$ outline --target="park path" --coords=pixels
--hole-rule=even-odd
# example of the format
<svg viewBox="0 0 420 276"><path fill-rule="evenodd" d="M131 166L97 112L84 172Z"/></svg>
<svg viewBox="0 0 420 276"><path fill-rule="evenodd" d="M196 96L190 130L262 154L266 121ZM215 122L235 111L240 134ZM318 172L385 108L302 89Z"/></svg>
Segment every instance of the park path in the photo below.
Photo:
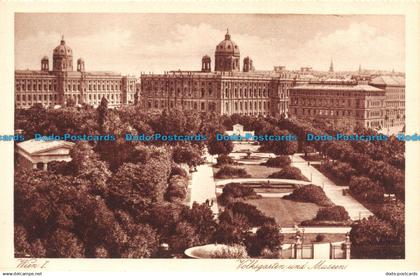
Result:
<svg viewBox="0 0 420 276"><path fill-rule="evenodd" d="M207 162L201 165L197 166L197 171L192 173L191 190L191 196L190 207L195 202L199 203L199 204L213 201L213 205L211 207L213 214L217 217L219 211L217 202L216 193L216 188L214 179L213 174L212 164L209 162L211 158L206 155Z"/></svg>
<svg viewBox="0 0 420 276"><path fill-rule="evenodd" d="M349 194L343 196L343 190L349 188L346 186L338 186L333 182L321 173L314 167L312 165L308 165L308 162L302 158L302 154L294 154L292 157L292 165L300 169L303 175L307 177L313 184L319 186L323 188L326 195L334 204L343 206L347 211L351 219L356 220L366 218L373 215L371 212Z"/></svg>

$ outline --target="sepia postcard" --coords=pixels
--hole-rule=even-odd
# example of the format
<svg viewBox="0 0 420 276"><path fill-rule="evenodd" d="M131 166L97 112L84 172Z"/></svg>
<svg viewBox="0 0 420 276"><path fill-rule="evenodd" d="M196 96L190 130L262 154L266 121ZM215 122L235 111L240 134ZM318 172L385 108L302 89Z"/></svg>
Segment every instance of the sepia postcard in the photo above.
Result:
<svg viewBox="0 0 420 276"><path fill-rule="evenodd" d="M34 2L0 1L1 52L0 153L2 182L0 206L0 269L3 275L38 275L63 272L220 272L289 272L308 273L369 271L389 275L416 275L420 270L419 238L420 174L420 3L400 1L333 2L291 1L132 1L64 1Z"/></svg>

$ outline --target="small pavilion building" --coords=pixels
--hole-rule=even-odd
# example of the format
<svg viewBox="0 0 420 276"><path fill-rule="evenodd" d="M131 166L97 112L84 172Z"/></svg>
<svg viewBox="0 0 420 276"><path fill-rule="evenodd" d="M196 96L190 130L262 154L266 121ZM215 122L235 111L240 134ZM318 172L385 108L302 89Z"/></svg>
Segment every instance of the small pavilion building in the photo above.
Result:
<svg viewBox="0 0 420 276"><path fill-rule="evenodd" d="M70 151L75 144L71 142L58 140L48 141L31 139L17 144L18 162L19 165L27 168L31 168L43 170L47 171L48 167L48 163L52 161L64 161L68 162L71 161Z"/></svg>

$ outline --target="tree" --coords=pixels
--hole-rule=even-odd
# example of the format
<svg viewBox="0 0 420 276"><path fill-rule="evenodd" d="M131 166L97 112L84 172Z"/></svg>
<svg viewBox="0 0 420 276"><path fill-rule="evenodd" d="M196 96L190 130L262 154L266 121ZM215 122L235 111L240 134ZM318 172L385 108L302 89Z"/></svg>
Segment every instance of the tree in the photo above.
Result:
<svg viewBox="0 0 420 276"><path fill-rule="evenodd" d="M175 233L171 236L169 241L169 245L173 252L180 253L184 252L184 250L190 247L196 246L200 244L199 239L199 238L196 232L195 227L188 222L184 221L178 223L175 228Z"/></svg>
<svg viewBox="0 0 420 276"><path fill-rule="evenodd" d="M198 239L201 244L205 244L211 242L213 235L216 230L217 225L212 211L208 205L203 203L204 204L199 204L194 202L191 209L184 209L181 214L181 219L191 224L195 229L196 234Z"/></svg>
<svg viewBox="0 0 420 276"><path fill-rule="evenodd" d="M185 198L187 194L188 186L188 179L182 176L178 175L173 175L169 180L169 184L167 192L166 197L170 202L182 202Z"/></svg>
<svg viewBox="0 0 420 276"><path fill-rule="evenodd" d="M198 146L187 143L189 144L184 144L175 146L173 149L173 158L174 162L179 163L185 163L189 165L190 167L199 165L199 164L203 162L202 157L202 151Z"/></svg>
<svg viewBox="0 0 420 276"><path fill-rule="evenodd" d="M208 152L212 155L219 154L219 155L223 154L224 155L228 155L233 149L233 145L232 141L228 140L218 141L215 136L214 134L209 138L208 143Z"/></svg>
<svg viewBox="0 0 420 276"><path fill-rule="evenodd" d="M248 251L251 256L260 256L263 250L269 250L272 255L278 255L279 250L284 237L279 231L279 227L276 225L264 225L258 229L256 234L254 238L248 246Z"/></svg>
<svg viewBox="0 0 420 276"><path fill-rule="evenodd" d="M236 213L229 209L225 209L219 216L219 222L213 238L216 242L230 245L233 244L244 244L247 234L246 234L250 227L249 219L245 215L238 213Z"/></svg>
<svg viewBox="0 0 420 276"><path fill-rule="evenodd" d="M145 216L139 217L139 220L145 221L157 230L160 237L161 242L168 242L171 236L174 232L176 226L182 219L182 213L186 206L180 204L165 202L157 202L147 206L146 212L148 213Z"/></svg>
<svg viewBox="0 0 420 276"><path fill-rule="evenodd" d="M41 258L45 258L47 255L45 247L45 243L39 239L35 239L32 243L29 243L27 230L20 224L14 224L14 241L15 253L15 257L28 257Z"/></svg>
<svg viewBox="0 0 420 276"><path fill-rule="evenodd" d="M361 199L368 202L377 203L383 202L384 196L384 190L380 185L366 177L359 177L353 176L350 181L349 186L349 188L352 194Z"/></svg>
<svg viewBox="0 0 420 276"><path fill-rule="evenodd" d="M260 150L263 151L272 152L276 154L277 155L291 155L298 151L298 145L297 141L264 141L263 140L262 145ZM286 137L292 134L291 133L276 127L275 127L270 130L264 135L269 135L282 136Z"/></svg>
<svg viewBox="0 0 420 276"><path fill-rule="evenodd" d="M390 223L373 216L372 216L367 219L364 219L353 226L350 232L350 237L352 244L352 254L353 258L383 259L389 259L404 258L405 252L404 254L405 249L404 242L401 243L397 234Z"/></svg>
<svg viewBox="0 0 420 276"><path fill-rule="evenodd" d="M380 210L377 213L378 218L389 222L393 227L397 236L399 244L400 243L404 243L405 241L405 207L404 203L398 201L392 203L384 204Z"/></svg>
<svg viewBox="0 0 420 276"><path fill-rule="evenodd" d="M98 124L100 128L102 128L105 121L106 121L108 114L108 102L106 98L104 97L102 97L100 104L97 108L98 118Z"/></svg>
<svg viewBox="0 0 420 276"><path fill-rule="evenodd" d="M83 243L72 233L68 231L61 229L56 230L48 240L48 248L47 255L50 259L51 257L58 258L81 258L85 257Z"/></svg>
<svg viewBox="0 0 420 276"><path fill-rule="evenodd" d="M94 152L92 146L90 146L88 142L84 141L80 141L71 149L70 154L72 160L69 165L69 168L73 169L77 177L90 181L90 186L94 193L103 194L105 193L107 186L108 179L111 177L111 173L106 162L100 160L98 154Z"/></svg>
<svg viewBox="0 0 420 276"><path fill-rule="evenodd" d="M132 212L136 212L136 209L143 209L144 207L152 202L158 202L162 201L168 185L167 181L170 173L170 167L168 168L156 158L152 158L145 164L138 164L126 163L121 166L111 179L111 183L109 192L113 206L118 206Z"/></svg>
<svg viewBox="0 0 420 276"><path fill-rule="evenodd" d="M74 173L74 169L72 165L72 163L64 161L50 161L52 162L48 162L48 171L49 171L56 174L69 175L73 173Z"/></svg>
<svg viewBox="0 0 420 276"><path fill-rule="evenodd" d="M123 163L130 162L134 162L136 156L135 143L126 140L125 135L128 133L135 135L137 135L137 131L128 123L122 121L118 115L114 112L109 112L101 126L102 128L102 135L113 135L115 139L114 140L102 141L97 142L97 145L95 149L100 155L101 159L109 163L110 168L114 173Z"/></svg>
<svg viewBox="0 0 420 276"><path fill-rule="evenodd" d="M75 107L76 103L76 101L72 98L70 98L66 100L66 107Z"/></svg>
<svg viewBox="0 0 420 276"><path fill-rule="evenodd" d="M128 233L128 238L123 248L121 253L121 257L126 258L149 258L153 256L157 250L159 242L159 238L156 232L150 225L144 224L136 224L133 229L133 230Z"/></svg>

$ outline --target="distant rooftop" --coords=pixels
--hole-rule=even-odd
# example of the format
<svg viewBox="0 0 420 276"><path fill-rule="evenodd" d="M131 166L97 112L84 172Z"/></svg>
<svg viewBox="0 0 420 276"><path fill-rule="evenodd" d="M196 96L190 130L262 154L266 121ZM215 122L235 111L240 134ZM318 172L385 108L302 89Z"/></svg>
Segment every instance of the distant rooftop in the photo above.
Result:
<svg viewBox="0 0 420 276"><path fill-rule="evenodd" d="M382 76L379 76L371 80L370 84L376 85L380 85L399 86L405 86L405 78L398 76L391 76L386 75Z"/></svg>
<svg viewBox="0 0 420 276"><path fill-rule="evenodd" d="M355 84L357 85L344 83L345 84L321 83L310 83L291 88L291 89L296 90L325 90L338 91L336 90L345 91L355 91L376 92L380 92L384 90L368 85L362 84Z"/></svg>

